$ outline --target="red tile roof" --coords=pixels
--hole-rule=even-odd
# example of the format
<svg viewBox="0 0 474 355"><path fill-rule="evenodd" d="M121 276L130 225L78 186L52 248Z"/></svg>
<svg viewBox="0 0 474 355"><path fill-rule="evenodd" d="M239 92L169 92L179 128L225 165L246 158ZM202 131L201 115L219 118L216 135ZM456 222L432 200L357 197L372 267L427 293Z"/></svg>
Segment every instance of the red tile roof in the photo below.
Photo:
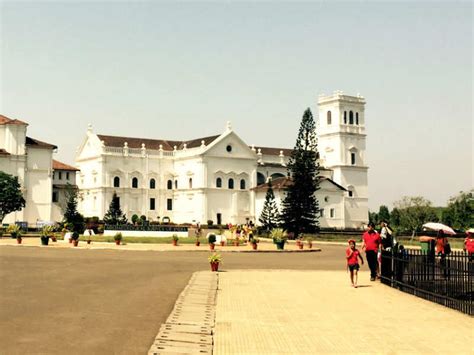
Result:
<svg viewBox="0 0 474 355"><path fill-rule="evenodd" d="M22 121L15 119L11 119L5 116L1 115L0 116L0 125L8 125L6 124L13 125L28 125L28 124Z"/></svg>
<svg viewBox="0 0 474 355"><path fill-rule="evenodd" d="M53 169L56 170L76 171L80 171L80 170L74 167L58 161L53 159Z"/></svg>
<svg viewBox="0 0 474 355"><path fill-rule="evenodd" d="M129 148L141 148L143 143L147 149L151 149L158 150L161 144L164 151L173 151L175 145L178 149L182 149L186 143L187 148L192 148L201 146L201 141L205 140L204 141L207 146L220 136L218 135L212 136L195 139L194 140L182 141L155 139L142 138L126 137L115 136L101 135L99 133L98 137L106 146L119 147L123 147L125 142L127 142Z"/></svg>
<svg viewBox="0 0 474 355"><path fill-rule="evenodd" d="M25 144L28 146L39 148L56 149L57 149L57 146L44 142L38 140L27 136L26 139Z"/></svg>

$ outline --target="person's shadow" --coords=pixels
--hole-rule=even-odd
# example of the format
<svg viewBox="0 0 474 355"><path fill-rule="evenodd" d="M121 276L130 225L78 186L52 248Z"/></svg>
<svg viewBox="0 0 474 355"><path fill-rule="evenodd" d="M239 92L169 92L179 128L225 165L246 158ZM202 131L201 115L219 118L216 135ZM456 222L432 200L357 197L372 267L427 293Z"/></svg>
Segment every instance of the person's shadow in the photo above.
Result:
<svg viewBox="0 0 474 355"><path fill-rule="evenodd" d="M372 287L372 285L357 285L357 288L359 288Z"/></svg>

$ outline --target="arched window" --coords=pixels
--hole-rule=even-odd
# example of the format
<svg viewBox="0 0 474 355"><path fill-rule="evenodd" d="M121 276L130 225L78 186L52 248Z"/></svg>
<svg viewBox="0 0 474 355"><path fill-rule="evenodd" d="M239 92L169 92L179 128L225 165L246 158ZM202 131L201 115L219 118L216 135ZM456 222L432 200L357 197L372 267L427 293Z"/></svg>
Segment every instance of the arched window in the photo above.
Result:
<svg viewBox="0 0 474 355"><path fill-rule="evenodd" d="M167 183L167 188L168 190L172 190L172 180L168 180Z"/></svg>
<svg viewBox="0 0 474 355"><path fill-rule="evenodd" d="M189 178L189 188L192 189L192 178Z"/></svg>
<svg viewBox="0 0 474 355"><path fill-rule="evenodd" d="M331 125L332 117L331 111L327 111L327 125Z"/></svg>
<svg viewBox="0 0 474 355"><path fill-rule="evenodd" d="M359 114L360 113L356 112L356 123L355 121L356 125L359 125Z"/></svg>
<svg viewBox="0 0 474 355"><path fill-rule="evenodd" d="M115 187L120 187L120 179L117 175L115 178L114 176L113 185Z"/></svg>
<svg viewBox="0 0 474 355"><path fill-rule="evenodd" d="M156 183L155 179L151 178L153 179L150 179L150 189L155 189L156 187Z"/></svg>
<svg viewBox="0 0 474 355"><path fill-rule="evenodd" d="M175 180L175 189L178 189L178 180Z"/></svg>
<svg viewBox="0 0 474 355"><path fill-rule="evenodd" d="M257 185L260 185L265 183L266 182L266 178L265 178L264 174L263 174L259 172L257 172Z"/></svg>
<svg viewBox="0 0 474 355"><path fill-rule="evenodd" d="M245 190L246 188L246 183L245 179L241 179L240 182L240 188L241 190Z"/></svg>
<svg viewBox="0 0 474 355"><path fill-rule="evenodd" d="M350 111L349 114L349 124L354 124L354 118L353 111Z"/></svg>
<svg viewBox="0 0 474 355"><path fill-rule="evenodd" d="M231 178L229 178L228 183L228 188L230 189L234 189L234 180Z"/></svg>
<svg viewBox="0 0 474 355"><path fill-rule="evenodd" d="M217 188L221 188L222 186L222 180L219 176L216 180L216 186Z"/></svg>
<svg viewBox="0 0 474 355"><path fill-rule="evenodd" d="M347 111L344 111L344 124L347 124Z"/></svg>
<svg viewBox="0 0 474 355"><path fill-rule="evenodd" d="M132 180L132 188L138 188L138 178L134 177Z"/></svg>
<svg viewBox="0 0 474 355"><path fill-rule="evenodd" d="M353 152L351 152L351 165L355 165L356 163L356 154Z"/></svg>

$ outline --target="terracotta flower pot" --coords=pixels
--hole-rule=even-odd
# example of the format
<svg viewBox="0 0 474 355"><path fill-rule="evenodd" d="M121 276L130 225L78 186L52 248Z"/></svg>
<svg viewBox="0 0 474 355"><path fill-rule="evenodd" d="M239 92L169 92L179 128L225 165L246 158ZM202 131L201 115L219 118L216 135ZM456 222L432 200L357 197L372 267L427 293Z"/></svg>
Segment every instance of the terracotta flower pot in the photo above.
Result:
<svg viewBox="0 0 474 355"><path fill-rule="evenodd" d="M69 240L69 243L72 243L73 239L72 241L72 238L67 239Z"/></svg>
<svg viewBox="0 0 474 355"><path fill-rule="evenodd" d="M213 243L211 243L209 244L210 250L214 250L215 246Z"/></svg>
<svg viewBox="0 0 474 355"><path fill-rule="evenodd" d="M210 263L211 267L211 271L216 272L218 271L219 262L212 262Z"/></svg>
<svg viewBox="0 0 474 355"><path fill-rule="evenodd" d="M79 240L74 240L73 243L74 247L77 247L79 242Z"/></svg>
<svg viewBox="0 0 474 355"><path fill-rule="evenodd" d="M300 240L296 240L296 245L299 247L301 245L301 241Z"/></svg>
<svg viewBox="0 0 474 355"><path fill-rule="evenodd" d="M115 240L115 244L118 245L120 245L121 241L119 240Z"/></svg>
<svg viewBox="0 0 474 355"><path fill-rule="evenodd" d="M87 240L87 243L88 245L91 244L91 240Z"/></svg>
<svg viewBox="0 0 474 355"><path fill-rule="evenodd" d="M17 244L22 244L22 238L20 237L15 239L17 240Z"/></svg>
<svg viewBox="0 0 474 355"><path fill-rule="evenodd" d="M51 237L52 242L57 242L57 238L54 236Z"/></svg>
<svg viewBox="0 0 474 355"><path fill-rule="evenodd" d="M298 246L300 250L302 250L304 245L302 244L304 243L300 243Z"/></svg>
<svg viewBox="0 0 474 355"><path fill-rule="evenodd" d="M252 243L252 248L253 250L257 250L257 243Z"/></svg>
<svg viewBox="0 0 474 355"><path fill-rule="evenodd" d="M195 245L198 246L200 246L200 241L196 241Z"/></svg>
<svg viewBox="0 0 474 355"><path fill-rule="evenodd" d="M225 241L221 241L220 244L221 246L225 246Z"/></svg>
<svg viewBox="0 0 474 355"><path fill-rule="evenodd" d="M234 243L234 246L239 246L239 242L238 241L234 241L233 245Z"/></svg>
<svg viewBox="0 0 474 355"><path fill-rule="evenodd" d="M178 245L178 241L177 240L173 240L172 242L173 246L177 246Z"/></svg>
<svg viewBox="0 0 474 355"><path fill-rule="evenodd" d="M308 248L311 249L312 249L312 242L308 242Z"/></svg>

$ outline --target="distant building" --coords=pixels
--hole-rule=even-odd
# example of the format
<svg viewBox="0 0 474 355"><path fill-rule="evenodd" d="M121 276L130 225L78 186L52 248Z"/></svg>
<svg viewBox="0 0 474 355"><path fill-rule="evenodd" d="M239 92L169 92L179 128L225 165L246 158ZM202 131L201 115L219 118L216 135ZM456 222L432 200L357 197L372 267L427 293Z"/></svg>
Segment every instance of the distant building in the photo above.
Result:
<svg viewBox="0 0 474 355"><path fill-rule="evenodd" d="M19 120L6 117L0 115L0 170L7 173L18 177L26 203L25 207L20 211L14 212L9 214L4 218L3 223L13 223L17 221L27 222L35 225L37 221L50 221L52 217L52 156L57 147L52 144L46 143L30 137L26 135L28 124Z"/></svg>
<svg viewBox="0 0 474 355"><path fill-rule="evenodd" d="M0 115L0 170L7 173L18 177L26 203L22 210L8 214L2 222L8 224L18 222L26 222L32 227L53 221L61 221L66 203L66 191L68 185L77 189L75 181L77 169L53 159L53 153L58 149L55 145L43 142L26 135L28 123Z"/></svg>
<svg viewBox="0 0 474 355"><path fill-rule="evenodd" d="M57 221L62 221L67 202L69 189L77 189L76 180L76 172L79 171L78 169L69 165L63 163L53 159L53 188L52 197L53 207L52 220Z"/></svg>
<svg viewBox="0 0 474 355"><path fill-rule="evenodd" d="M272 178L278 199L283 199L287 163L292 149L248 146L233 130L229 123L222 134L185 141L124 137L95 134L90 126L76 157L76 163L80 170L77 183L81 192L80 211L86 216L103 217L108 208L114 192L118 194L122 209L129 219L133 214L144 215L153 220L169 217L174 223L206 223L209 219L218 224L257 221L262 209L268 178ZM321 210L321 226L339 228L361 228L368 218L367 167L365 157L365 100L360 96L349 96L336 91L333 95L319 97L318 147L322 169L321 189L317 193Z"/></svg>

